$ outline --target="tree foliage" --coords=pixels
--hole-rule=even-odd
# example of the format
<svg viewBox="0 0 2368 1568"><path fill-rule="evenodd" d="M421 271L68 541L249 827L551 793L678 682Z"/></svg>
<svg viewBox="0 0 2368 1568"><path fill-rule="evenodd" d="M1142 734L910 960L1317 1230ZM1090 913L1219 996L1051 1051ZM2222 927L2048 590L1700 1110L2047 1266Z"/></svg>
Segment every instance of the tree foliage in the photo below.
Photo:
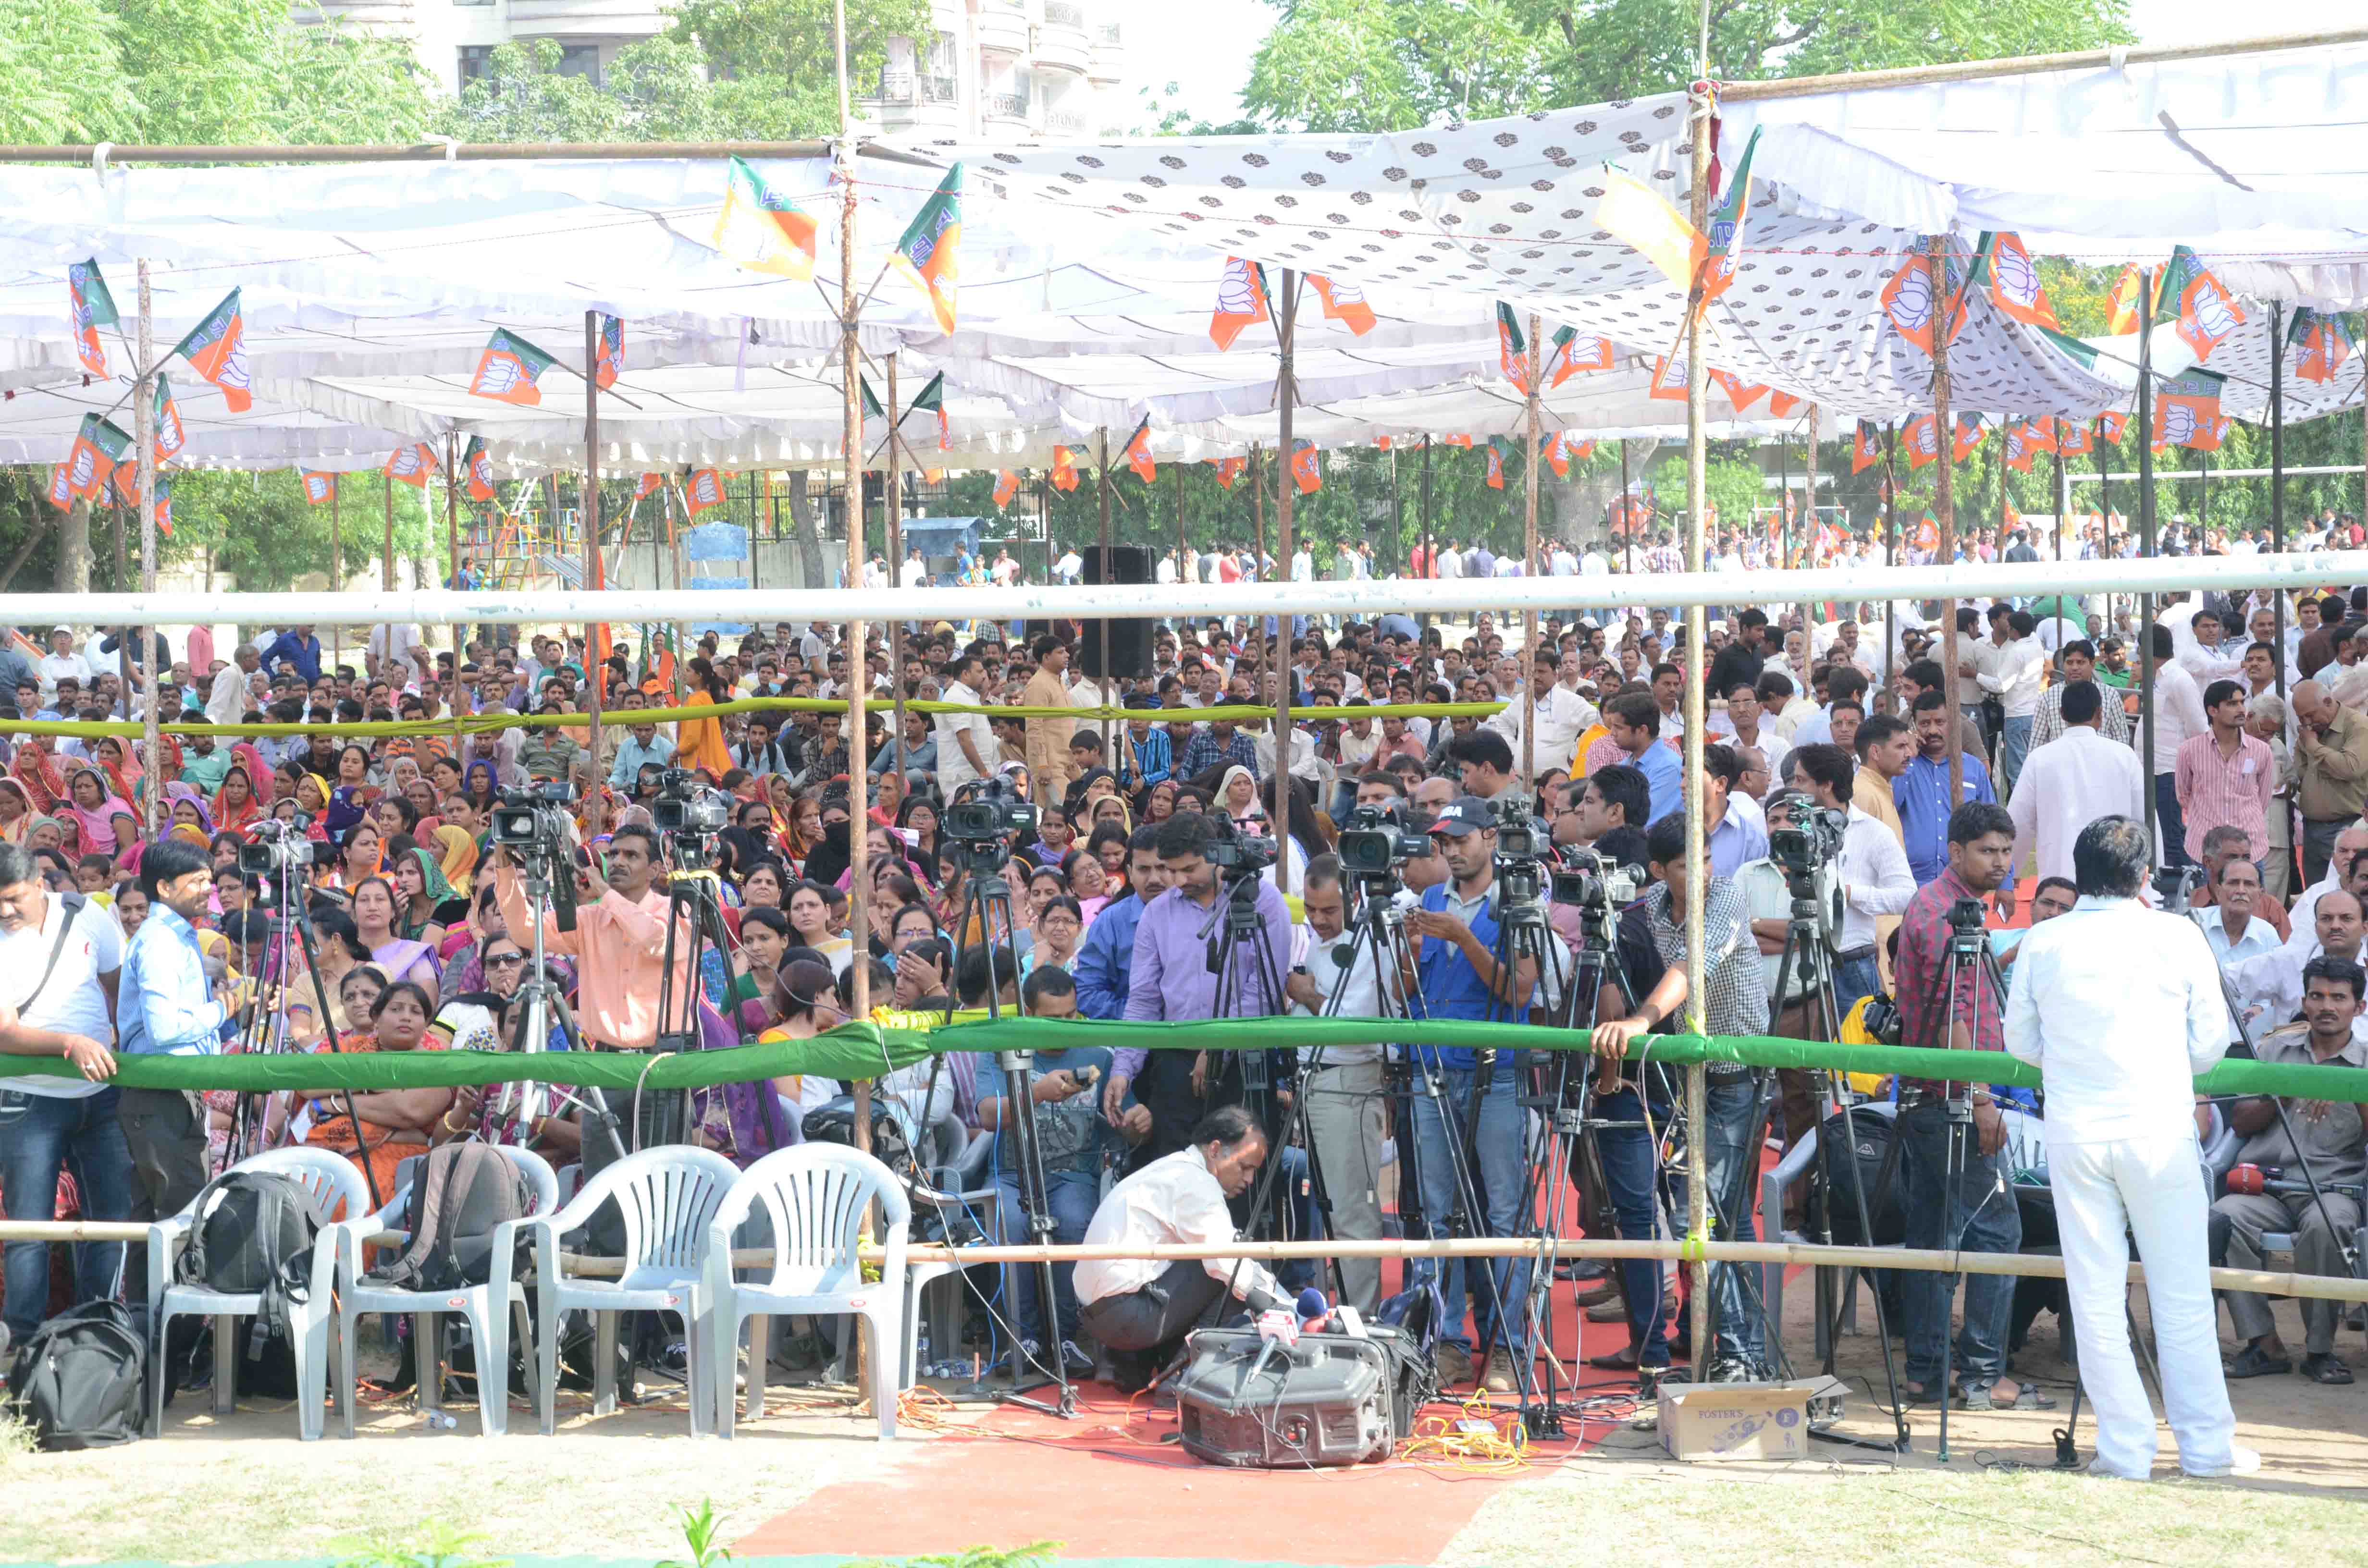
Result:
<svg viewBox="0 0 2368 1568"><path fill-rule="evenodd" d="M1622 98L1680 88L1695 74L1696 0L1468 0L1450 6L1425 0L1277 0L1280 18L1256 57L1244 101L1253 116L1271 126L1326 131L1384 131L1416 128L1453 116L1474 119ZM2131 40L2126 0L2002 0L1907 7L1884 0L1713 0L1710 57L1716 75L1730 80L1794 76L2095 47Z"/></svg>

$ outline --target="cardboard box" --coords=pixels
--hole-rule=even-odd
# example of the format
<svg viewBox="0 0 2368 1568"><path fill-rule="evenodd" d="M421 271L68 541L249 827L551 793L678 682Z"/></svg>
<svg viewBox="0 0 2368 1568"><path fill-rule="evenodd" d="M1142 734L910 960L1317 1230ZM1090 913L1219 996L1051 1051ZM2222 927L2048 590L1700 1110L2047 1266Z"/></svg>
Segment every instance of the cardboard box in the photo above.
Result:
<svg viewBox="0 0 2368 1568"><path fill-rule="evenodd" d="M1657 1425L1666 1452L1678 1460L1798 1460L1808 1456L1811 1403L1817 1403L1820 1422L1839 1415L1845 1387L1837 1378L1823 1377L1785 1381L1756 1381L1702 1384L1663 1382L1658 1390Z"/></svg>

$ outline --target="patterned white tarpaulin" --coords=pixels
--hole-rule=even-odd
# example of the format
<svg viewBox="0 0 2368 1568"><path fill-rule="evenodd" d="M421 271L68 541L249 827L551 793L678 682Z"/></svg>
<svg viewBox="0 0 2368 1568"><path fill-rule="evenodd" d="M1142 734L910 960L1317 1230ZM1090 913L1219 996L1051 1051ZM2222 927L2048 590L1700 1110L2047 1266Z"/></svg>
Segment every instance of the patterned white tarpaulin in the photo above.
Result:
<svg viewBox="0 0 2368 1568"><path fill-rule="evenodd" d="M2213 348L2201 368L2225 378L2220 399L2223 415L2251 423L2266 423L2270 416L2271 381L2271 312L2258 301L2241 302L2248 319ZM2291 333L2294 312L2289 309L2282 348L2283 418L2291 426L2361 406L2368 392L2368 357L2355 349L2328 381L2305 381L2300 373L2305 352ZM2082 340L2095 353L2095 370L2132 390L2122 406L2135 407L2139 338L2134 334L2117 337L2095 337ZM2175 376L2199 363L2191 346L2178 335L2177 323L2163 323L2151 329L2147 360L2157 378Z"/></svg>

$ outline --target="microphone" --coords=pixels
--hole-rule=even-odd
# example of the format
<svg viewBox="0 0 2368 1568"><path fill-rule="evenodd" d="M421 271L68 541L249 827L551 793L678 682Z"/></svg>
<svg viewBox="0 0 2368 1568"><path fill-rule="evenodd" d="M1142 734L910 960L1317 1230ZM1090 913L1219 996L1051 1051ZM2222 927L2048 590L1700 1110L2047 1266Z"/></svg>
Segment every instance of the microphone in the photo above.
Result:
<svg viewBox="0 0 2368 1568"><path fill-rule="evenodd" d="M1327 1325L1330 1311L1329 1304L1321 1291L1314 1287L1306 1287L1301 1291L1294 1304L1298 1333L1320 1332Z"/></svg>

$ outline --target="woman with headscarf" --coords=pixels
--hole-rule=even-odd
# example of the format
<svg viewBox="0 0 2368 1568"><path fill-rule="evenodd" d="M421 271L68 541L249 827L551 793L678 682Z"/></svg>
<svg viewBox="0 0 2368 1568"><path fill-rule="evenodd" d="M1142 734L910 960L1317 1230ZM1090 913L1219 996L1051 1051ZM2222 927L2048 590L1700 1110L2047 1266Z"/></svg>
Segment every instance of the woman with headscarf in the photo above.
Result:
<svg viewBox="0 0 2368 1568"><path fill-rule="evenodd" d="M101 738L92 748L93 762L113 787L115 795L127 802L137 803L142 797L145 777L135 757L119 738L109 735Z"/></svg>
<svg viewBox="0 0 2368 1568"><path fill-rule="evenodd" d="M1227 768L1221 778L1218 795L1225 814L1236 826L1245 827L1256 824L1261 829L1268 814L1259 798L1256 778L1247 767L1236 764Z"/></svg>
<svg viewBox="0 0 2368 1568"><path fill-rule="evenodd" d="M397 1166L408 1155L426 1152L429 1132L449 1111L454 1096L450 1088L417 1088L372 1091L297 1091L311 1101L311 1124L304 1142L311 1146L334 1150L366 1170L378 1199L383 1200L393 1196ZM381 992L370 1008L370 1028L352 1034L336 1043L339 1051L367 1052L441 1049L428 1029L437 1007L433 994L418 984L398 980Z"/></svg>
<svg viewBox="0 0 2368 1568"><path fill-rule="evenodd" d="M926 889L937 886L939 854L940 844L940 817L937 802L930 797L916 794L905 797L897 812L897 825L910 836L908 857Z"/></svg>
<svg viewBox="0 0 2368 1568"><path fill-rule="evenodd" d="M328 806L318 820L331 843L344 844L356 827L369 821L369 801L356 787L340 784L331 791ZM380 836L383 839L384 830L379 829Z"/></svg>
<svg viewBox="0 0 2368 1568"><path fill-rule="evenodd" d="M383 869L383 840L374 825L359 821L345 836L336 862L317 871L314 886L324 891L351 895L366 881L381 875Z"/></svg>
<svg viewBox="0 0 2368 1568"><path fill-rule="evenodd" d="M259 752L249 743L242 743L233 748L233 760L216 790L213 801L213 814L218 831L245 833L263 814L265 807L257 793L258 780L268 776L262 767Z"/></svg>
<svg viewBox="0 0 2368 1568"><path fill-rule="evenodd" d="M176 782L167 786L168 809L171 827L192 826L202 831L202 842L210 843L215 830L215 824L201 791L193 784Z"/></svg>
<svg viewBox="0 0 2368 1568"><path fill-rule="evenodd" d="M499 777L495 764L488 759L480 758L468 763L465 774L465 786L462 792L472 806L482 816L498 804Z"/></svg>
<svg viewBox="0 0 2368 1568"><path fill-rule="evenodd" d="M32 812L38 815L54 815L63 804L69 786L63 763L52 753L51 737L38 733L27 736L18 744L9 767L9 776L25 794Z"/></svg>
<svg viewBox="0 0 2368 1568"><path fill-rule="evenodd" d="M332 792L326 779L316 774L301 772L296 780L292 800L296 811L303 818L307 836L316 842L330 842L325 818L332 800Z"/></svg>
<svg viewBox="0 0 2368 1568"><path fill-rule="evenodd" d="M438 826L431 836L439 859L438 868L445 881L457 896L465 897L472 885L481 853L476 838L461 826L447 824Z"/></svg>
<svg viewBox="0 0 2368 1568"><path fill-rule="evenodd" d="M0 778L0 843L18 844L23 842L27 830L40 816L32 808L28 792L21 783L13 778Z"/></svg>
<svg viewBox="0 0 2368 1568"><path fill-rule="evenodd" d="M396 858L393 869L393 882L398 903L397 932L404 938L437 948L450 922L466 916L466 903L456 899L437 861L425 848L415 846Z"/></svg>
<svg viewBox="0 0 2368 1568"><path fill-rule="evenodd" d="M110 781L97 767L85 767L75 771L63 803L64 816L74 824L73 843L66 846L76 856L97 853L116 855L133 846L138 841L130 803L115 792Z"/></svg>

